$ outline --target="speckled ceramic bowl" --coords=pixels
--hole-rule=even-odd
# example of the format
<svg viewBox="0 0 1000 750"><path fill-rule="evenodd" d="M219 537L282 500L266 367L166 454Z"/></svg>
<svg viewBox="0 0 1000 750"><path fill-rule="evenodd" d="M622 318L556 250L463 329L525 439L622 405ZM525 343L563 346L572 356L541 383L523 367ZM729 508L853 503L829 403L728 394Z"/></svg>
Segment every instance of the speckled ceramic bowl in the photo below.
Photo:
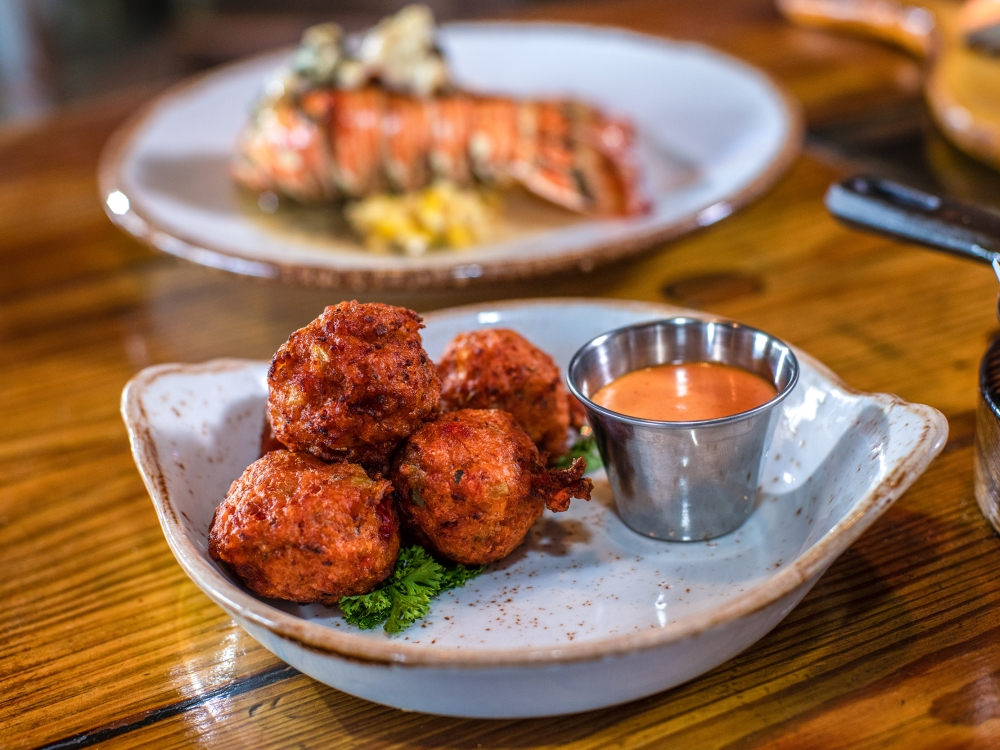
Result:
<svg viewBox="0 0 1000 750"><path fill-rule="evenodd" d="M367 699L408 710L467 717L529 717L582 711L636 699L680 684L728 660L767 633L797 604L828 566L914 481L944 445L948 424L938 411L887 395L855 393L809 356L799 352L800 382L785 401L762 477L757 510L739 531L707 543L669 543L644 538L627 529L618 516L603 473L594 474L596 491L590 503L575 502L568 513L543 516L520 549L464 588L442 595L425 622L395 637L379 631L362 632L345 623L338 610L263 600L251 594L207 556L207 532L212 513L233 479L257 457L266 395L266 363L224 360L197 365L164 365L143 370L125 389L122 407L137 463L153 499L169 546L188 575L255 638L285 661L326 684ZM553 355L563 369L577 347L604 331L647 320L692 312L671 307L611 302L559 300L510 303L438 312L426 318L425 347L436 358L456 332L497 325L516 329Z"/></svg>

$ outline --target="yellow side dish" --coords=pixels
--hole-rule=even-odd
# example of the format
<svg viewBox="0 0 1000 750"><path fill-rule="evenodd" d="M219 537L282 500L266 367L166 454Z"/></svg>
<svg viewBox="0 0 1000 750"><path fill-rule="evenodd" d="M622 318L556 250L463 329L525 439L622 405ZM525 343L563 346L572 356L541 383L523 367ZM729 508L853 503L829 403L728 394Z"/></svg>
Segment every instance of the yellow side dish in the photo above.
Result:
<svg viewBox="0 0 1000 750"><path fill-rule="evenodd" d="M442 247L463 248L487 239L495 227L498 210L498 197L472 189L463 189L446 182L439 182L421 190L400 195L377 194L348 205L345 210L346 217L352 229L365 243L370 250L381 252L396 250L415 256L422 255L432 248Z"/></svg>

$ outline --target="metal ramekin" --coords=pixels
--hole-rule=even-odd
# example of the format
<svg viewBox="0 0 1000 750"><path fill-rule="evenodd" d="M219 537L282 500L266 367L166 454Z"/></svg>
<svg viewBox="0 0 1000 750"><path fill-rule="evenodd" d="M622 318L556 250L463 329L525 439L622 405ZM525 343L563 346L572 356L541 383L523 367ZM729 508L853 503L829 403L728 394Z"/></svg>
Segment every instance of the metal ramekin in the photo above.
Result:
<svg viewBox="0 0 1000 750"><path fill-rule="evenodd" d="M753 511L759 474L779 413L776 407L795 386L800 368L789 346L766 333L734 322L677 317L618 329L598 336L580 349L570 362L566 380L572 393L584 403L622 520L637 533L664 540L685 541L704 540L729 533L740 527ZM629 372L654 365L715 362L746 369L773 382L778 393L771 401L748 411L718 419L684 422L652 421L625 416L597 405L589 399L600 387Z"/></svg>

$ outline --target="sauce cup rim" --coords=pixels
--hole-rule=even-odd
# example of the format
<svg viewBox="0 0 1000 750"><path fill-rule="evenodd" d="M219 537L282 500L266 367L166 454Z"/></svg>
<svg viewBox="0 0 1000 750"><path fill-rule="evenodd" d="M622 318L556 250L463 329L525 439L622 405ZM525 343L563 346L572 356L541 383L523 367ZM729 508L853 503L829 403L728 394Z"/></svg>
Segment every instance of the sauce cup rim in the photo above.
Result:
<svg viewBox="0 0 1000 750"><path fill-rule="evenodd" d="M571 394L582 402L602 415L629 424L675 430L717 426L738 422L768 411L784 400L797 384L800 371L798 360L790 345L769 333L758 328L734 321L720 318L699 318L681 315L622 326L598 335L579 348L570 360L565 379ZM629 331L660 326L665 324L677 325L684 324L715 324L746 331L752 334L762 334L772 342L784 348L788 355L791 365L791 375L787 383L773 398L754 408L721 417L701 420L681 421L652 420L629 416L603 407L579 391L573 379L573 373L586 351L604 340ZM713 360L688 360L669 364L696 364Z"/></svg>

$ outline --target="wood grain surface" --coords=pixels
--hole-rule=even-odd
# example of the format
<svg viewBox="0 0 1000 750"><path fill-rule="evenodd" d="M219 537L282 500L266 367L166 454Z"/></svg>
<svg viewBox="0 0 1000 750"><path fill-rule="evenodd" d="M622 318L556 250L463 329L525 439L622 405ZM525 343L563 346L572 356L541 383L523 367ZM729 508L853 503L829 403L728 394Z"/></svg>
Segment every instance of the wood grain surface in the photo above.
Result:
<svg viewBox="0 0 1000 750"><path fill-rule="evenodd" d="M962 150L996 168L1000 168L1000 59L967 43L960 15L962 5L952 0L916 0L912 3L893 0L777 0L779 6L789 19L804 26L830 29L882 39L905 49L926 61L926 100L938 127Z"/></svg>
<svg viewBox="0 0 1000 750"><path fill-rule="evenodd" d="M511 286L384 299L423 310L493 298L574 295L680 302L764 328L817 356L858 389L893 392L944 411L952 428L946 452L902 499L841 557L786 620L754 647L718 669L678 688L632 704L570 717L525 721L456 720L398 712L328 689L278 662L196 589L173 560L134 466L118 411L120 390L130 376L148 364L232 356L266 359L289 334L339 298L334 294L233 277L153 254L112 228L99 207L93 171L102 141L144 97L134 93L76 109L30 127L0 133L0 487L0 748L109 746L124 747L606 748L611 747L996 747L1000 740L1000 544L972 499L972 446L978 358L996 332L996 281L982 267L844 229L827 216L820 200L828 184L844 172L807 152L767 196L716 226L598 275L574 275ZM763 0L693 3L632 0L626 2L543 6L547 17L626 25L644 31L704 39L766 68L802 99L812 123L828 123L919 98L919 72L907 57L886 48L785 26Z"/></svg>

